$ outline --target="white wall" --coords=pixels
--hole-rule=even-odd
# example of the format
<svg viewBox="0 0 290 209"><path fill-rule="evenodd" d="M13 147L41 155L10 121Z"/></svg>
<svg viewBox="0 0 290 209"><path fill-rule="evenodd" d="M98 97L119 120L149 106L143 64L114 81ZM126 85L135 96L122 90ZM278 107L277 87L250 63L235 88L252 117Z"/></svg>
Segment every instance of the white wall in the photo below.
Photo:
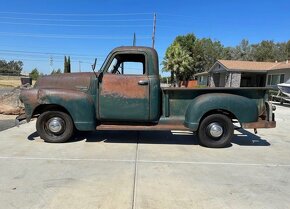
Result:
<svg viewBox="0 0 290 209"><path fill-rule="evenodd" d="M284 74L284 82L285 82L290 79L290 69L281 69L279 70L272 70L267 72L266 82L266 86L270 86L273 87L270 85L268 85L268 75L272 74L270 75L280 74Z"/></svg>

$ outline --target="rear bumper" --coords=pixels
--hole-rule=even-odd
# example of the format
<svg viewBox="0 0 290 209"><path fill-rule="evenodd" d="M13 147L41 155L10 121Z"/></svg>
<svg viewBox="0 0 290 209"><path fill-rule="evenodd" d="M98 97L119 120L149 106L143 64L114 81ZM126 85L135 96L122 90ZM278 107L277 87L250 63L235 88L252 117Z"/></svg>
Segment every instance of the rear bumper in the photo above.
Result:
<svg viewBox="0 0 290 209"><path fill-rule="evenodd" d="M242 128L247 129L267 128L274 128L276 127L275 114L272 112L277 108L271 104L273 103L267 101L265 104L266 108L266 109L265 113L261 116L257 122L243 123L241 123Z"/></svg>
<svg viewBox="0 0 290 209"><path fill-rule="evenodd" d="M275 128L276 126L276 121L269 121L261 120L261 121L249 123L243 123L241 124L244 129L248 129L263 128Z"/></svg>

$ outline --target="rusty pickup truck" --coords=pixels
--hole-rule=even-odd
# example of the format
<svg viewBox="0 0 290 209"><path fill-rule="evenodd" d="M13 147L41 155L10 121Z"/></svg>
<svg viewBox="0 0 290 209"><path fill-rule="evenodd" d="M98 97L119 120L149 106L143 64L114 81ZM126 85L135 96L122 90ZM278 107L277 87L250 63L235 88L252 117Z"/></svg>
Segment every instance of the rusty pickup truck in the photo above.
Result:
<svg viewBox="0 0 290 209"><path fill-rule="evenodd" d="M215 148L227 146L231 141L234 134L234 128L233 121L238 121L243 129L274 128L276 124L273 112L275 108L268 100L268 90L264 88L204 88L200 89L186 88L160 88L158 55L154 49L147 47L117 47L109 54L98 72L80 73L69 73L42 77L38 80L33 88L21 90L20 100L25 104L25 114L17 117L18 121L25 119L29 122L33 117L37 117L36 127L37 132L44 141L54 143L65 142L73 136L75 130L82 131L105 130L187 130L197 133L200 145Z"/></svg>

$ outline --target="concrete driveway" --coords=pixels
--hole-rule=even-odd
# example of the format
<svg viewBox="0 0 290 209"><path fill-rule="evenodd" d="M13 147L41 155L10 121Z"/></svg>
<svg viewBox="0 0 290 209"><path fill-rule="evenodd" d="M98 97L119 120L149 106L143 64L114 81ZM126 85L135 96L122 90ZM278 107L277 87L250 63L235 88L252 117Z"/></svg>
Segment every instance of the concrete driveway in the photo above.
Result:
<svg viewBox="0 0 290 209"><path fill-rule="evenodd" d="M290 107L278 106L276 111L277 129L259 130L258 137L247 131L237 132L231 147L220 149L209 149L197 145L196 138L189 133L169 132L116 132L105 131L94 133L79 133L73 141L63 144L49 144L42 141L35 132L35 122L22 125L18 128L13 128L0 133L0 209L19 208L23 209L46 208L70 209L103 208L119 209L126 208L172 208L180 209L193 208L289 208L290 202L290 138L289 134L290 120Z"/></svg>

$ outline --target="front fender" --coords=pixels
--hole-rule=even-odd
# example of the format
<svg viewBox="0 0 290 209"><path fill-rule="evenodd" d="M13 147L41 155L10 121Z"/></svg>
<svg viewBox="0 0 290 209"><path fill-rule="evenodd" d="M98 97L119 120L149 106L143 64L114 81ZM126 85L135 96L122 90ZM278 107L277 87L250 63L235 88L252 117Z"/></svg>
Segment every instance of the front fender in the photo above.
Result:
<svg viewBox="0 0 290 209"><path fill-rule="evenodd" d="M188 107L186 111L184 125L195 132L198 129L201 118L207 113L211 111L220 110L224 110L229 112L233 114L238 119L240 123L253 122L257 121L258 117L258 109L257 105L255 101L248 98L242 96L224 93L210 93L201 95L192 100Z"/></svg>
<svg viewBox="0 0 290 209"><path fill-rule="evenodd" d="M53 89L40 89L38 93L38 101L39 105L48 104L58 105L61 106L67 110L71 116L74 122L75 126L79 130L86 131L91 130L95 130L96 126L95 107L94 103L94 99L89 95L83 92L73 90Z"/></svg>

